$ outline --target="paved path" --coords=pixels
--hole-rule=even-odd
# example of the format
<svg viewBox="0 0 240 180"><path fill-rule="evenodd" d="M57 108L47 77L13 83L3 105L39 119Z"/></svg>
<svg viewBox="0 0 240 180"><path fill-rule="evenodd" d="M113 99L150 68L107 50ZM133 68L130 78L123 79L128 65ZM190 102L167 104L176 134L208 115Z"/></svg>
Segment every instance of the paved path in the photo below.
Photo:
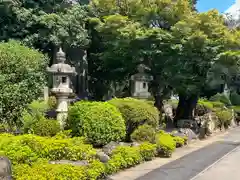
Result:
<svg viewBox="0 0 240 180"><path fill-rule="evenodd" d="M234 179L234 175L229 172L233 171L237 171L237 166L239 169L239 165L236 164L240 157L240 151L238 150L235 151L230 155L226 157L221 161L212 167L201 174L199 174L207 168L230 152L234 150L238 147L240 139L240 127L232 130L226 135L218 141L208 145L195 151L180 158L164 165L150 172L143 176L136 178L136 180L196 180L204 180L213 179L209 177L211 176L215 178L218 173L218 177L222 177L222 179L216 178L218 180L228 179L233 180L240 180L240 172L238 173L239 177ZM226 175L224 179L221 175L223 174L228 171L228 174L232 174L233 178L230 178ZM226 166L222 167L222 164L229 164ZM225 168L225 172L221 170Z"/></svg>
<svg viewBox="0 0 240 180"><path fill-rule="evenodd" d="M238 146L238 148L233 151L233 152L222 159L204 172L200 174L192 180L208 180L212 179L212 177L217 180L239 180L240 178L239 162L240 158L240 149Z"/></svg>

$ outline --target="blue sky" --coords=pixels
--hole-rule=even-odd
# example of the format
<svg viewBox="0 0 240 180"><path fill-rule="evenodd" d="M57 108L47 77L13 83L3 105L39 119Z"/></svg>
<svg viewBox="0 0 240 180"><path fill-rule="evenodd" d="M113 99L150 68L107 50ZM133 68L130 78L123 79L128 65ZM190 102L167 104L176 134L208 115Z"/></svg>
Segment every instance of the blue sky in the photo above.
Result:
<svg viewBox="0 0 240 180"><path fill-rule="evenodd" d="M198 11L202 12L207 11L214 8L219 10L219 12L223 12L229 8L229 7L235 3L235 0L198 0L198 2L197 7Z"/></svg>

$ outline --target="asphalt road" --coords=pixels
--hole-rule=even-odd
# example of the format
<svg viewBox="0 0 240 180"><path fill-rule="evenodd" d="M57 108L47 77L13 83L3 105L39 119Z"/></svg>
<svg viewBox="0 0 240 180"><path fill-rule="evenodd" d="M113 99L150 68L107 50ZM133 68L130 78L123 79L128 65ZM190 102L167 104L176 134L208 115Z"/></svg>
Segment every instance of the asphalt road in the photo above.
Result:
<svg viewBox="0 0 240 180"><path fill-rule="evenodd" d="M239 145L238 140L240 141L240 128L237 128L232 130L224 137L222 141L219 141L202 148L183 157L160 167L139 178L136 179L139 180L192 180L193 177L195 180L206 180L204 179L199 179L195 178L194 177L204 170L209 166L220 159L225 155L234 150ZM211 172L210 175L212 175ZM200 177L203 178L203 176ZM239 154L240 156L240 151Z"/></svg>
<svg viewBox="0 0 240 180"><path fill-rule="evenodd" d="M240 178L239 164L240 154L240 148L237 148L230 154L223 158L218 162L208 169L193 179L194 180L211 180L213 176L215 178L213 179L220 180L227 180L225 179L234 180L239 180Z"/></svg>

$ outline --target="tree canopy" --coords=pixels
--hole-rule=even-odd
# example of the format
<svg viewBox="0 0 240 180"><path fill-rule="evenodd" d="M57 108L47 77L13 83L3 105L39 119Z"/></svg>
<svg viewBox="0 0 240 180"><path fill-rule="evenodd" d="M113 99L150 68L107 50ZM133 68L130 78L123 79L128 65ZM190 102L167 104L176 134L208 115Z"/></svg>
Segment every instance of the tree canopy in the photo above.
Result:
<svg viewBox="0 0 240 180"><path fill-rule="evenodd" d="M88 57L88 67L90 92L96 99L101 100L110 91L117 96L127 96L129 89L129 80L131 75L135 73L138 64L142 63L149 67L148 73L154 77L150 87L155 100L155 105L161 109L162 100L170 96L172 92L178 94L184 102L189 102L188 107L192 102L192 110L194 103L209 84L212 78L219 77L224 83L233 84L233 78L239 71L238 54L240 33L238 29L230 29L226 26L223 16L216 10L200 13L195 10L196 0L179 0L175 1L169 0L93 0L89 3L80 1L29 1L15 0L13 1L5 1L1 5L0 40L17 39L44 52L52 53L53 48L63 44L87 49ZM190 112L185 113L181 112L179 118L190 117Z"/></svg>

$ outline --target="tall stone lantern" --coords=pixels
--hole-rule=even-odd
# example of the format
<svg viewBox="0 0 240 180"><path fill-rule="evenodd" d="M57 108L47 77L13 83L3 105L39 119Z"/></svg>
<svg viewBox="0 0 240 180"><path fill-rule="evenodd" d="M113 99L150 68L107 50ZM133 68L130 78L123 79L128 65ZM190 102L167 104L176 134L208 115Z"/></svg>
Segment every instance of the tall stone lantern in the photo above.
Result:
<svg viewBox="0 0 240 180"><path fill-rule="evenodd" d="M146 99L150 97L152 95L149 92L149 82L153 80L153 77L145 72L145 70L148 68L142 64L140 64L137 69L138 71L139 72L131 76L132 90L132 96L138 98L142 99Z"/></svg>
<svg viewBox="0 0 240 180"><path fill-rule="evenodd" d="M51 74L52 74L53 82L53 86L51 90L52 93L56 96L57 102L57 119L63 129L65 121L67 118L68 110L68 106L69 102L68 101L69 95L73 93L73 91L70 87L70 76L75 75L76 75L76 71L75 68L65 63L66 59L66 56L62 49L60 48L56 55L57 64L53 64L52 66L47 68L47 72Z"/></svg>

